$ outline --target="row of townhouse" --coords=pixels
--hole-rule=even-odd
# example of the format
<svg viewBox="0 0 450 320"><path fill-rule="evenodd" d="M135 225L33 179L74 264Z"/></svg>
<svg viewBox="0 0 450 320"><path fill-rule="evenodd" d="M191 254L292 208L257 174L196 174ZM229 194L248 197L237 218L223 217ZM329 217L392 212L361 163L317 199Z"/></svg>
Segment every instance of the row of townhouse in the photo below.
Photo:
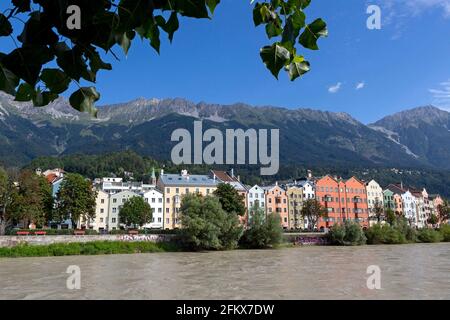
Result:
<svg viewBox="0 0 450 320"><path fill-rule="evenodd" d="M112 230L120 228L119 213L124 203L130 198L136 196L143 197L153 210L153 219L144 228L161 229L173 229L181 227L180 207L182 198L185 194L198 193L206 196L212 194L220 183L230 184L242 195L247 214L240 219L243 224L247 224L253 213L252 209L257 204L266 214L275 213L280 214L282 227L286 229L301 229L308 228L309 222L303 219L301 213L304 202L310 199L315 199L328 211L328 217L319 219L317 229L324 229L347 220L357 221L365 228L378 222L384 212L388 209L406 217L412 226L420 228L427 226L428 219L432 214L436 214L438 206L443 204L443 199L439 196L429 196L425 189L419 190L405 186L392 184L383 189L375 180L365 182L355 177L344 179L328 175L319 178L313 177L310 171L308 176L294 182L281 185L277 183L269 186L249 186L242 183L239 176L235 176L233 170L229 172L213 170L207 175L191 175L185 169L178 174L166 174L162 169L158 181L153 170L150 185L139 182L125 182L120 178L110 178L96 179L93 184L98 191L96 203L96 217L90 221L79 221L79 227L99 230ZM57 189L63 177L54 177L55 172L50 172L48 177Z"/></svg>

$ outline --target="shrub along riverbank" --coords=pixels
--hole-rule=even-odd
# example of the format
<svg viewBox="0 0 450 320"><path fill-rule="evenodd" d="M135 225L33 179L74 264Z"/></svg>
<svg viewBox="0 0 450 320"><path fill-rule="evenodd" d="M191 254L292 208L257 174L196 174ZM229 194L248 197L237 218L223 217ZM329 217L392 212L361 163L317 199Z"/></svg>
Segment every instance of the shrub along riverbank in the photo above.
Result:
<svg viewBox="0 0 450 320"><path fill-rule="evenodd" d="M46 245L21 245L13 247L4 248L0 248L0 257L34 257L57 256L82 255L94 255L117 254L149 253L160 252L173 252L180 251L180 247L176 243L168 242L152 243L154 242L131 242L109 241L92 241L94 242L78 243L62 243Z"/></svg>
<svg viewBox="0 0 450 320"><path fill-rule="evenodd" d="M348 221L341 225L336 226L331 229L328 235L331 244L336 245L390 244L425 243L450 242L450 225L444 225L437 229L426 228L417 230L409 226L405 219L401 218L397 218L392 224L377 224L371 227L366 230L362 230L358 224Z"/></svg>

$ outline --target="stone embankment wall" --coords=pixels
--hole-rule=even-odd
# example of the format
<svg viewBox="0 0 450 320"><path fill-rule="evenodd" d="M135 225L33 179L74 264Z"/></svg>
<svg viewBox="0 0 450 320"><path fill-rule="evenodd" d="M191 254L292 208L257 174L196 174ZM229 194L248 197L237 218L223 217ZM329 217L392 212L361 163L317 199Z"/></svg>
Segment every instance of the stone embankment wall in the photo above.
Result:
<svg viewBox="0 0 450 320"><path fill-rule="evenodd" d="M159 242L167 242L173 240L173 235L160 235L156 234L148 235L125 235L83 235L79 236L69 235L52 235L38 236L34 235L24 236L0 236L0 247L11 247L23 244L36 245L47 245L55 243L64 243L102 241L136 241Z"/></svg>

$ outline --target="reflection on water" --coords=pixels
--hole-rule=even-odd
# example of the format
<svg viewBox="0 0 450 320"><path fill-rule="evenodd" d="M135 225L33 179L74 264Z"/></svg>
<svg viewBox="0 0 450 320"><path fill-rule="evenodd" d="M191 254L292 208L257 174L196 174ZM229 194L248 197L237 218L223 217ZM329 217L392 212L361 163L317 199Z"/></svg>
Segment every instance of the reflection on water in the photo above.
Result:
<svg viewBox="0 0 450 320"><path fill-rule="evenodd" d="M450 243L390 246L336 247L306 247L291 249L259 251L238 250L227 252L188 253L162 253L127 255L0 259L0 299L450 299ZM81 269L81 290L69 290L65 287L69 275L65 273L68 265L78 265ZM369 290L366 285L367 276L366 271L369 265L378 265L381 269L381 290Z"/></svg>

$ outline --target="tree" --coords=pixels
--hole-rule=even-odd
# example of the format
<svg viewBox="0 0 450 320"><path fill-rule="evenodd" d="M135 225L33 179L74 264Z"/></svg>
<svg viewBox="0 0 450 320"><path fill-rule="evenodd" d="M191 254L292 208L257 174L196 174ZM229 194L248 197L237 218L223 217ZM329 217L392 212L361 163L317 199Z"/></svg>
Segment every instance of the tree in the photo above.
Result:
<svg viewBox="0 0 450 320"><path fill-rule="evenodd" d="M394 225L397 219L397 217L394 211L390 208L388 208L385 213L387 223L392 226Z"/></svg>
<svg viewBox="0 0 450 320"><path fill-rule="evenodd" d="M245 200L244 196L239 194L237 190L232 186L228 184L221 183L216 187L218 188L214 191L214 195L218 197L222 207L227 213L236 215L240 216L244 216L246 210L244 200Z"/></svg>
<svg viewBox="0 0 450 320"><path fill-rule="evenodd" d="M73 226L76 226L81 217L85 221L95 218L96 197L97 193L93 188L90 181L78 174L66 174L58 192L56 196L56 213L60 221L71 219Z"/></svg>
<svg viewBox="0 0 450 320"><path fill-rule="evenodd" d="M112 70L112 65L104 61L103 56L110 54L118 60L114 50L117 45L127 54L136 35L149 41L150 45L159 53L160 49L160 31L167 33L170 42L179 28L179 16L202 19L211 17L220 0L161 0L145 1L123 0L82 0L78 1L56 0L17 0L11 0L11 7L0 15L0 36L15 38L16 34L10 19L27 19L21 32L17 37L20 46L8 53L0 52L0 90L15 96L17 101L33 101L35 106L44 106L57 98L59 94L67 91L71 82L75 82L80 88L70 96L70 103L75 109L96 114L94 104L101 96L93 86L81 87L80 80L95 83L98 70ZM319 38L328 35L326 23L320 18L307 25L304 11L312 0L293 0L287 1L266 0L255 3L253 13L254 26L264 25L268 39L278 38L273 44L263 47L260 51L261 60L276 78L283 67L292 81L309 71L311 65L297 50L297 43L307 49L318 50L317 42ZM103 55L99 54L99 49L104 51Z"/></svg>
<svg viewBox="0 0 450 320"><path fill-rule="evenodd" d="M18 180L18 188L12 194L12 199L10 209L11 218L16 222L22 222L24 227L27 228L30 223L36 224L39 227L44 226L48 220L47 219L50 215L52 202L49 202L49 192L51 194L48 182L42 177L29 170L23 170L20 174Z"/></svg>
<svg viewBox="0 0 450 320"><path fill-rule="evenodd" d="M281 226L281 216L277 213L271 213L266 217L264 210L256 203L251 210L252 214L249 220L249 228L245 231L240 243L245 247L261 249L273 247L281 243L282 239L283 230Z"/></svg>
<svg viewBox="0 0 450 320"><path fill-rule="evenodd" d="M365 244L367 239L364 232L359 224L350 220L346 220L341 224L337 224L333 226L328 234L328 236L332 244L341 245L360 245Z"/></svg>
<svg viewBox="0 0 450 320"><path fill-rule="evenodd" d="M376 218L377 223L380 223L383 217L384 213L384 209L383 205L380 201L376 200L374 204L373 212Z"/></svg>
<svg viewBox="0 0 450 320"><path fill-rule="evenodd" d="M145 202L143 198L138 196L135 196L127 200L122 207L119 212L119 219L121 223L125 224L125 226L129 227L133 226L134 227L138 226L141 227L146 224L152 222L152 216L153 210L147 202Z"/></svg>
<svg viewBox="0 0 450 320"><path fill-rule="evenodd" d="M444 201L444 203L437 206L437 215L439 220L439 224L446 223L450 218L450 207L447 201Z"/></svg>
<svg viewBox="0 0 450 320"><path fill-rule="evenodd" d="M429 218L427 220L428 224L432 225L433 226L437 225L439 223L439 219L437 215L433 214L431 214Z"/></svg>
<svg viewBox="0 0 450 320"><path fill-rule="evenodd" d="M320 202L315 199L308 199L308 200L304 202L301 212L301 216L308 222L308 228L311 232L316 227L318 222L321 217L327 217L328 215L326 208L323 207L320 203Z"/></svg>
<svg viewBox="0 0 450 320"><path fill-rule="evenodd" d="M4 169L0 166L0 235L4 235L6 229L10 226L11 222L11 218L8 213L10 205L12 201L12 194L15 188L11 182L8 175Z"/></svg>
<svg viewBox="0 0 450 320"><path fill-rule="evenodd" d="M206 250L210 249L217 250L232 249L236 247L242 234L242 228L239 224L238 217L235 215L230 216L226 211L222 209L219 199L214 196L203 196L199 194L188 194L183 197L180 209L181 213L181 218L182 230L181 237L183 242L188 248L196 250Z"/></svg>

